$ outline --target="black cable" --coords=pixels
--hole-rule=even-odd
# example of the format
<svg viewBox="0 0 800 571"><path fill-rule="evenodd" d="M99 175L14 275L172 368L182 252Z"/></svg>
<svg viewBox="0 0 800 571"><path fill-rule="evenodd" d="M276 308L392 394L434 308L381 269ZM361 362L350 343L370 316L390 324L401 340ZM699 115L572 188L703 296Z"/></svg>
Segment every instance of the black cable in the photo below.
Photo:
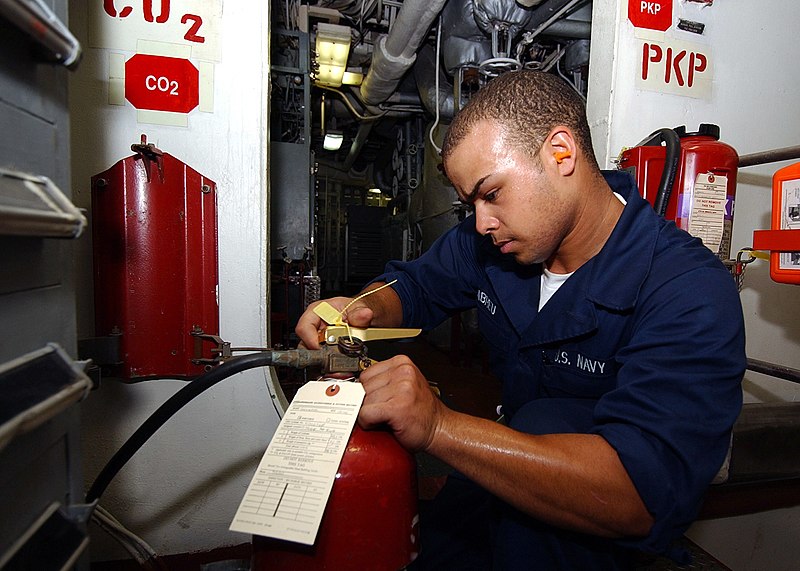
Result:
<svg viewBox="0 0 800 571"><path fill-rule="evenodd" d="M273 359L273 351L264 352L236 357L201 375L182 388L159 407L129 438L107 463L92 485L86 497L86 503L92 503L100 497L114 477L147 440L179 410L194 398L219 382L233 375L254 368L272 365Z"/></svg>
<svg viewBox="0 0 800 571"><path fill-rule="evenodd" d="M666 145L665 163L654 203L654 209L656 213L663 217L666 213L680 159L680 139L677 133L672 129L663 128L655 131L636 146L660 146L662 142Z"/></svg>

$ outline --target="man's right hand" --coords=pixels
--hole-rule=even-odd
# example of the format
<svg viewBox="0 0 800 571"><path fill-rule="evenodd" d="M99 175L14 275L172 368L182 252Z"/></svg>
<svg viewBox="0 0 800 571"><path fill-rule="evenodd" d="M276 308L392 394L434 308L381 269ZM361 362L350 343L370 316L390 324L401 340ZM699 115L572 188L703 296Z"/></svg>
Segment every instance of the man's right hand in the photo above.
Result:
<svg viewBox="0 0 800 571"><path fill-rule="evenodd" d="M344 297L337 297L311 303L299 319L295 328L295 332L300 339L301 345L309 349L319 349L319 332L325 329L329 325L313 312L314 308L324 301L339 311L343 311L346 306L352 302L354 298ZM360 300L352 304L342 316L342 320L355 327L365 328L370 326L373 318L373 311Z"/></svg>

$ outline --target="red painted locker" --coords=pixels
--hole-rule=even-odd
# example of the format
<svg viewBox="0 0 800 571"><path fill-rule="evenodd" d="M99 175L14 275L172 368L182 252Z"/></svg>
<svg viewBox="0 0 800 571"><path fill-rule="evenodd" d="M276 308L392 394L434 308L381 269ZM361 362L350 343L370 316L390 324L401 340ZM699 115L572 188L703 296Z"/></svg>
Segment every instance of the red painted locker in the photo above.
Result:
<svg viewBox="0 0 800 571"><path fill-rule="evenodd" d="M109 169L92 177L92 224L94 263L95 324L98 337L119 335L121 363L110 370L111 376L134 382L153 377L186 378L203 373L212 357L213 344L205 343L196 334L219 335L216 184L176 158L159 150L142 135L141 144L130 146L135 154L118 162Z"/></svg>

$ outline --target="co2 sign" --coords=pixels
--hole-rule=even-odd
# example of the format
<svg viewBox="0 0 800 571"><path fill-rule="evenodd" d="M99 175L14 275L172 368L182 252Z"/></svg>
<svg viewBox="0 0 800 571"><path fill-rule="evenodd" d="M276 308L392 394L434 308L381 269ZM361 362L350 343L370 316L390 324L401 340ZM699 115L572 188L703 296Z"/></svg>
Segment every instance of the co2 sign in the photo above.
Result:
<svg viewBox="0 0 800 571"><path fill-rule="evenodd" d="M189 60L176 58L143 54L137 54L125 62L125 97L136 109L141 109L183 113L187 113L199 105L199 71Z"/></svg>

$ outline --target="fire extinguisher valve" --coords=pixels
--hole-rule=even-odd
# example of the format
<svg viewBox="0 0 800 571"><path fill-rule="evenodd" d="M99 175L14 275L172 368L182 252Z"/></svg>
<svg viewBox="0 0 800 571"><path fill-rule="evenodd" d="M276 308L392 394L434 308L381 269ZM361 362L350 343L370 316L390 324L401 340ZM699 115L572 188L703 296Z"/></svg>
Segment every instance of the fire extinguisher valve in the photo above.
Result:
<svg viewBox="0 0 800 571"><path fill-rule="evenodd" d="M322 345L320 349L313 350L302 348L285 350L251 347L231 347L231 343L216 335L205 334L201 328L195 326L190 332L195 344L195 357L191 363L205 365L209 368L231 359L235 351L253 351L269 353L270 366L280 366L301 369L312 367L321 367L322 374L337 373L359 373L375 362L367 356L367 345L360 339L349 335L336 337L332 336L330 342ZM203 342L209 342L214 345L210 350L211 358L203 358Z"/></svg>
<svg viewBox="0 0 800 571"><path fill-rule="evenodd" d="M300 349L272 351L272 366L283 366L300 369L311 367L321 367L323 374L334 373L357 373L364 369L361 364L362 356L358 354L352 356L340 352L338 345L333 346L324 346L320 349L316 350Z"/></svg>

